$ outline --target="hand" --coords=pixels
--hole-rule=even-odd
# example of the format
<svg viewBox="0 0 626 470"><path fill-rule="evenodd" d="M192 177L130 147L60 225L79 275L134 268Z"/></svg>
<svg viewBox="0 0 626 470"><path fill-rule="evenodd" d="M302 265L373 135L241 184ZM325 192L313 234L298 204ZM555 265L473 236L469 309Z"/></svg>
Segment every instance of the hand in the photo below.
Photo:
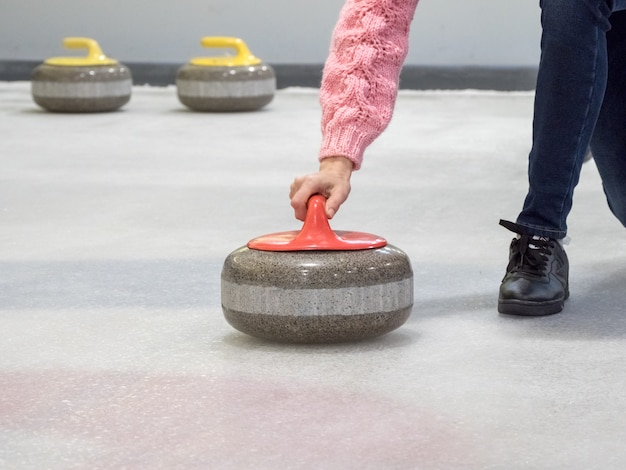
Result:
<svg viewBox="0 0 626 470"><path fill-rule="evenodd" d="M304 220L307 212L307 203L310 197L316 194L320 194L327 198L325 206L326 214L330 220L338 210L340 206L347 198L351 190L350 181L351 174L353 170L353 165L352 161L344 157L329 157L322 160L318 172L298 177L295 178L290 188L290 194L291 204L294 210L296 219Z"/></svg>

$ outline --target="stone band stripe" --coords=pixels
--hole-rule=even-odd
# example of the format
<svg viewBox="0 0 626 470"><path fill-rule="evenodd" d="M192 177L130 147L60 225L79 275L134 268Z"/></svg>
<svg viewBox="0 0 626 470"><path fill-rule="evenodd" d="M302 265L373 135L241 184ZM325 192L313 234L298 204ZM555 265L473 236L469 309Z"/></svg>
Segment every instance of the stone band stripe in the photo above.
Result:
<svg viewBox="0 0 626 470"><path fill-rule="evenodd" d="M131 94L132 88L132 80L128 79L126 80L95 82L84 82L80 83L72 82L59 82L37 81L32 81L32 91L33 95L44 98L90 99L127 96Z"/></svg>
<svg viewBox="0 0 626 470"><path fill-rule="evenodd" d="M275 91L276 81L273 77L269 79L255 80L223 81L213 81L177 80L177 92L180 96L194 98L232 98L273 95Z"/></svg>
<svg viewBox="0 0 626 470"><path fill-rule="evenodd" d="M413 302L413 277L399 281L363 287L352 287L332 289L287 289L270 286L242 285L222 280L222 303L223 307L230 310L252 314L261 314L291 316L356 315L383 312L391 312L411 306Z"/></svg>

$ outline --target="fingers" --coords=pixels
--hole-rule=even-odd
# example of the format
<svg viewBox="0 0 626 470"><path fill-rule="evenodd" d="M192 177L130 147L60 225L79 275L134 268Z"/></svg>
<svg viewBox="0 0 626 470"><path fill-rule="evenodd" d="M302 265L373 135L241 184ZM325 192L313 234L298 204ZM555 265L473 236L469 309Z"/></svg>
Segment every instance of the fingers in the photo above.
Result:
<svg viewBox="0 0 626 470"><path fill-rule="evenodd" d="M316 194L320 194L327 198L325 205L326 214L329 219L333 218L341 206L346 200L350 191L350 186L349 181L342 179L333 179L319 173L314 174L301 177L295 179L291 186L290 191L291 204L294 210L295 217L300 220L304 220L307 212L307 204L310 197Z"/></svg>
<svg viewBox="0 0 626 470"><path fill-rule="evenodd" d="M292 199L302 185L303 181L304 181L304 177L300 176L301 177L296 177L292 183L291 182L290 189L289 198Z"/></svg>
<svg viewBox="0 0 626 470"><path fill-rule="evenodd" d="M311 196L315 194L325 194L320 184L319 178L316 178L315 175L307 175L305 176L296 178L292 184L290 190L291 206L293 207L295 217L299 220L305 220L307 209L307 203Z"/></svg>
<svg viewBox="0 0 626 470"><path fill-rule="evenodd" d="M327 198L326 205L326 213L328 218L332 218L346 200L350 192L350 178L353 168L353 162L344 157L329 157L322 160L320 164L320 169L318 172L295 178L290 187L290 194L291 204L294 210L295 217L300 220L304 220L306 216L308 199L315 194L320 194Z"/></svg>

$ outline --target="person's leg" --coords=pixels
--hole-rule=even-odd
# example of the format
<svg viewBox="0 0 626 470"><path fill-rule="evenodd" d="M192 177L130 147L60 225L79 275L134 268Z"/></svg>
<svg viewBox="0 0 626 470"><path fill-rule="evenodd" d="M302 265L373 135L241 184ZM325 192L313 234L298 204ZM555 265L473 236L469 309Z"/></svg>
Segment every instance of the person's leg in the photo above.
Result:
<svg viewBox="0 0 626 470"><path fill-rule="evenodd" d="M530 153L528 170L529 188L522 211L516 219L524 233L558 239L566 237L567 229L566 220L571 208L574 188L578 182L581 167L602 104L607 77L606 31L610 29L609 17L611 13L612 2L605 0L542 0L542 50L536 89L533 126L533 145Z"/></svg>
<svg viewBox="0 0 626 470"><path fill-rule="evenodd" d="M607 44L609 71L605 97L591 142L591 146L595 161L602 179L604 188L610 208L621 223L626 226L626 11L617 11L610 18L612 28L607 34Z"/></svg>
<svg viewBox="0 0 626 470"><path fill-rule="evenodd" d="M623 0L541 0L542 20L541 58L536 89L533 126L533 145L529 157L529 190L516 223L501 221L502 225L520 235L511 242L509 264L500 288L498 307L500 313L523 315L546 315L560 312L569 294L567 257L559 240L566 236L567 228L566 221L572 205L573 191L579 180L580 170L600 112L606 87L608 70L606 33L611 27L609 19L613 10L618 9Z"/></svg>

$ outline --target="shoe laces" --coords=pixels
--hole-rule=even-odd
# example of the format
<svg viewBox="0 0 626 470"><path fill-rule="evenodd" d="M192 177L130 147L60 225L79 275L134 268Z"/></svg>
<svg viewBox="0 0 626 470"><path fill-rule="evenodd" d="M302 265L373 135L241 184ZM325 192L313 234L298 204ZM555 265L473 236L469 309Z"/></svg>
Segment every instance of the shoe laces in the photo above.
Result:
<svg viewBox="0 0 626 470"><path fill-rule="evenodd" d="M545 271L547 266L548 258L552 253L555 241L549 238L529 235L524 234L517 240L514 248L517 252L512 256L508 272L521 272L531 274L542 275Z"/></svg>

